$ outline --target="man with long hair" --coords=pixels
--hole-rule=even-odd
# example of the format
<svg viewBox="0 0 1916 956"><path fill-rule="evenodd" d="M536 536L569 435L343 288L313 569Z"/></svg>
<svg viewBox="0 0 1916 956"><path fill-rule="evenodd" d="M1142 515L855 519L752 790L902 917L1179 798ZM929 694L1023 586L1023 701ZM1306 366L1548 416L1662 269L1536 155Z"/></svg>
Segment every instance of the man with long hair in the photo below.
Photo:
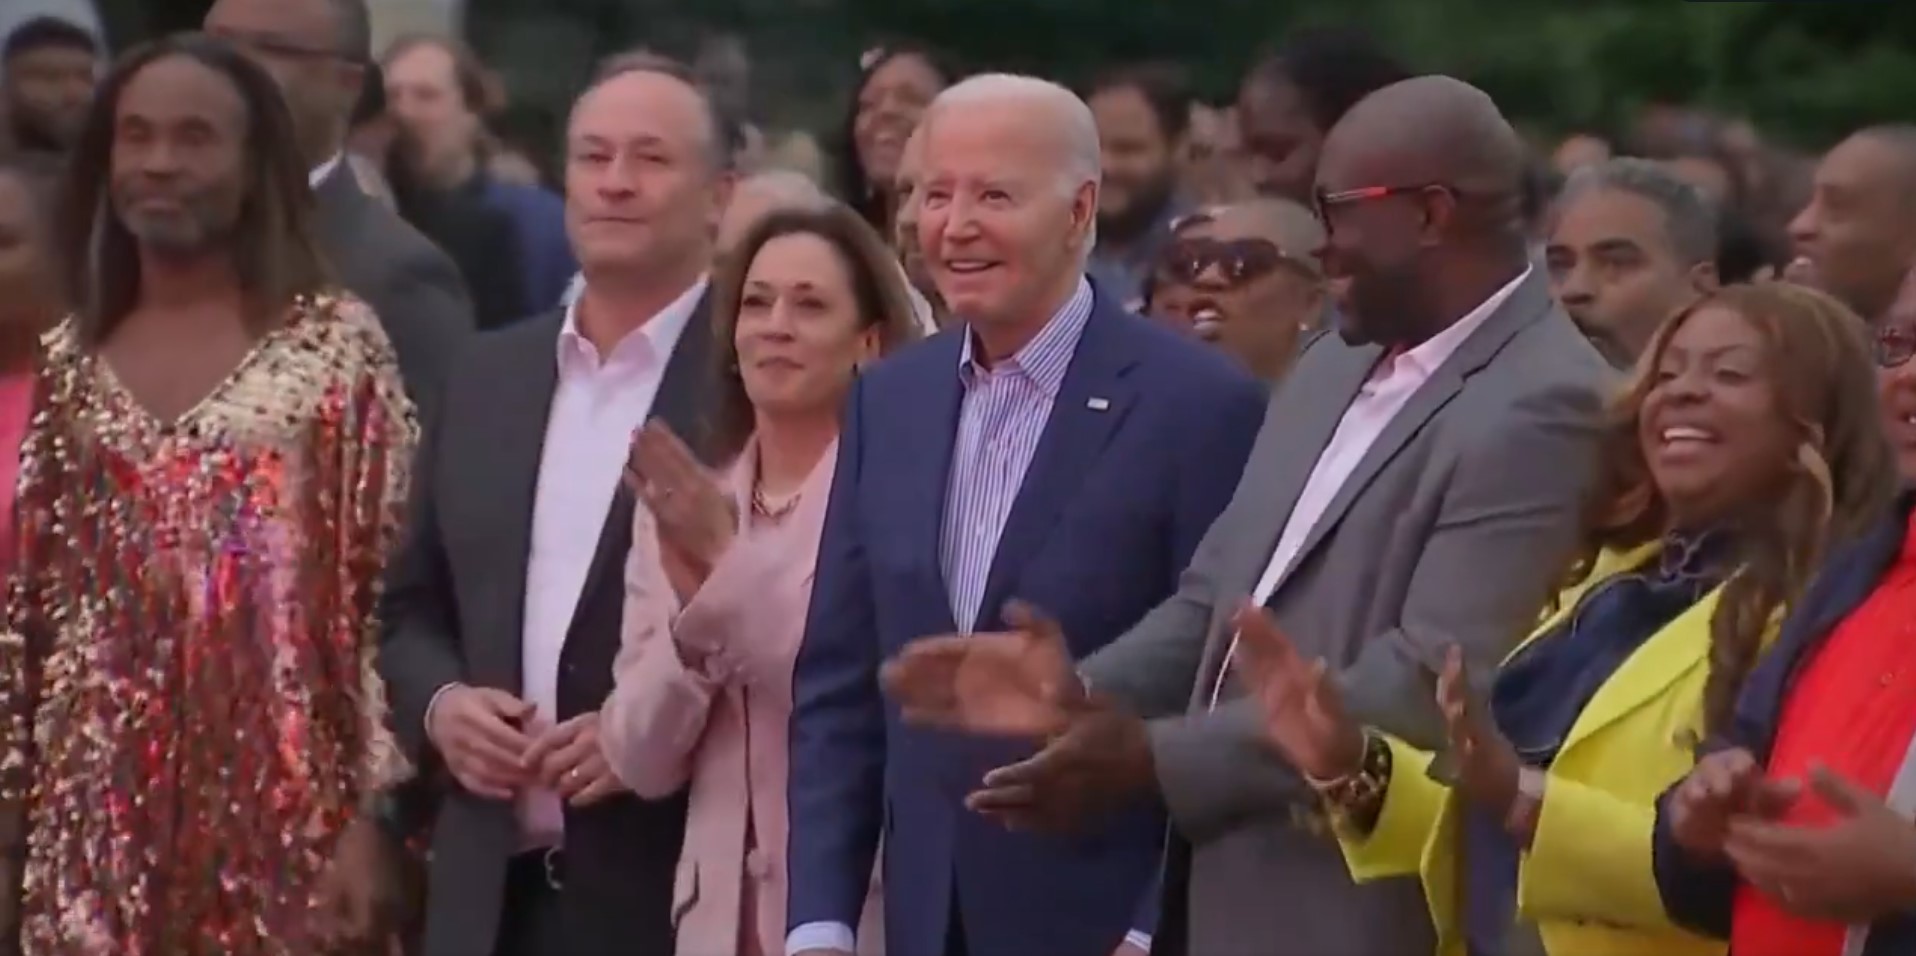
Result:
<svg viewBox="0 0 1916 956"><path fill-rule="evenodd" d="M14 572L0 644L0 799L25 827L19 937L24 953L240 955L348 952L369 922L355 888L373 837L372 800L406 770L386 730L383 688L372 667L377 588L404 497L416 430L391 347L374 314L330 283L310 232L310 198L287 111L270 76L222 43L184 35L133 51L104 82L76 145L58 237L75 313L50 333L22 458Z"/></svg>

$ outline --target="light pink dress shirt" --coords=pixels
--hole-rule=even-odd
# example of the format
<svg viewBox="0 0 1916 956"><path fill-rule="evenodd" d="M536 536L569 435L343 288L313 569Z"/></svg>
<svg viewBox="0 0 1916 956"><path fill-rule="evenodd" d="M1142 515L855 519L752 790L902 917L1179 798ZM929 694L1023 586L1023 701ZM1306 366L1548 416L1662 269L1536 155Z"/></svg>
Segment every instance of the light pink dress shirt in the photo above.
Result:
<svg viewBox="0 0 1916 956"><path fill-rule="evenodd" d="M1251 596L1255 604L1265 604L1289 572L1314 525L1383 431L1414 395L1458 349L1515 291L1531 273L1529 268L1451 326L1415 347L1382 361L1346 409L1335 432L1319 456L1284 527L1270 561ZM1210 697L1214 707L1229 671L1237 644L1234 634Z"/></svg>

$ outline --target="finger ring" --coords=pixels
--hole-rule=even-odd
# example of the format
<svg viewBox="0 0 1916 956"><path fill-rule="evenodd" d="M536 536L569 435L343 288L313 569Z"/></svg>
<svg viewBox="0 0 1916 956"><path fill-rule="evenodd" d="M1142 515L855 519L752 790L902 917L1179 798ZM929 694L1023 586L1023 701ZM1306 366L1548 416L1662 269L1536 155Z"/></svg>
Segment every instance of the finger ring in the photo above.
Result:
<svg viewBox="0 0 1916 956"><path fill-rule="evenodd" d="M566 772L565 779L569 782L576 782L579 777L579 772L576 768Z"/></svg>

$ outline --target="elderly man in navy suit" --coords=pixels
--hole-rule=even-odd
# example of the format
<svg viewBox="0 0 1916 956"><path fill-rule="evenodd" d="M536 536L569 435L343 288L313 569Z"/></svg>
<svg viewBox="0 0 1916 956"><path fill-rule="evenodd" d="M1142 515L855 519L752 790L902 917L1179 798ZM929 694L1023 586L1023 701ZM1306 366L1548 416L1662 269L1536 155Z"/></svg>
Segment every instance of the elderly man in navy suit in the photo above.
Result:
<svg viewBox="0 0 1916 956"><path fill-rule="evenodd" d="M1127 312L1084 278L1100 185L1099 140L1088 107L1061 87L1031 78L988 74L956 84L939 97L925 117L918 240L955 322L948 330L866 372L850 399L816 572L810 619L796 665L791 740L788 953L848 953L883 835L886 950L893 956L1109 956L1123 947L1148 950L1164 831L1162 808L1146 800L1115 813L1100 829L1066 839L1012 831L964 807L985 772L1031 753L1027 744L923 730L903 723L878 686L880 664L916 638L1003 629L1006 605L1019 600L1058 620L1080 658L1097 650L1169 595L1209 525L1229 499L1263 418L1265 391L1216 353Z"/></svg>

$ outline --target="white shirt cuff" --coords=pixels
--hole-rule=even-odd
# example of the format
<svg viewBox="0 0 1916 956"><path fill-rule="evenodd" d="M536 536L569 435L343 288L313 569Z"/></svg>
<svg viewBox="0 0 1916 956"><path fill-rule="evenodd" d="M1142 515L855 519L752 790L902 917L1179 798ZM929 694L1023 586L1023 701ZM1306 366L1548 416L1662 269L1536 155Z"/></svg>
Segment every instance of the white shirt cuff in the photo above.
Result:
<svg viewBox="0 0 1916 956"><path fill-rule="evenodd" d="M1126 934L1124 942L1148 954L1152 948L1152 935L1138 931L1131 931Z"/></svg>
<svg viewBox="0 0 1916 956"><path fill-rule="evenodd" d="M457 682L452 682L438 688L429 699L428 705L424 712L423 719L424 728L428 741L431 737L430 730L432 713L446 692L462 685Z"/></svg>
<svg viewBox="0 0 1916 956"><path fill-rule="evenodd" d="M792 930L786 940L786 956L793 956L808 951L819 950L849 954L856 953L855 931L848 925L829 922L814 922L801 925Z"/></svg>

